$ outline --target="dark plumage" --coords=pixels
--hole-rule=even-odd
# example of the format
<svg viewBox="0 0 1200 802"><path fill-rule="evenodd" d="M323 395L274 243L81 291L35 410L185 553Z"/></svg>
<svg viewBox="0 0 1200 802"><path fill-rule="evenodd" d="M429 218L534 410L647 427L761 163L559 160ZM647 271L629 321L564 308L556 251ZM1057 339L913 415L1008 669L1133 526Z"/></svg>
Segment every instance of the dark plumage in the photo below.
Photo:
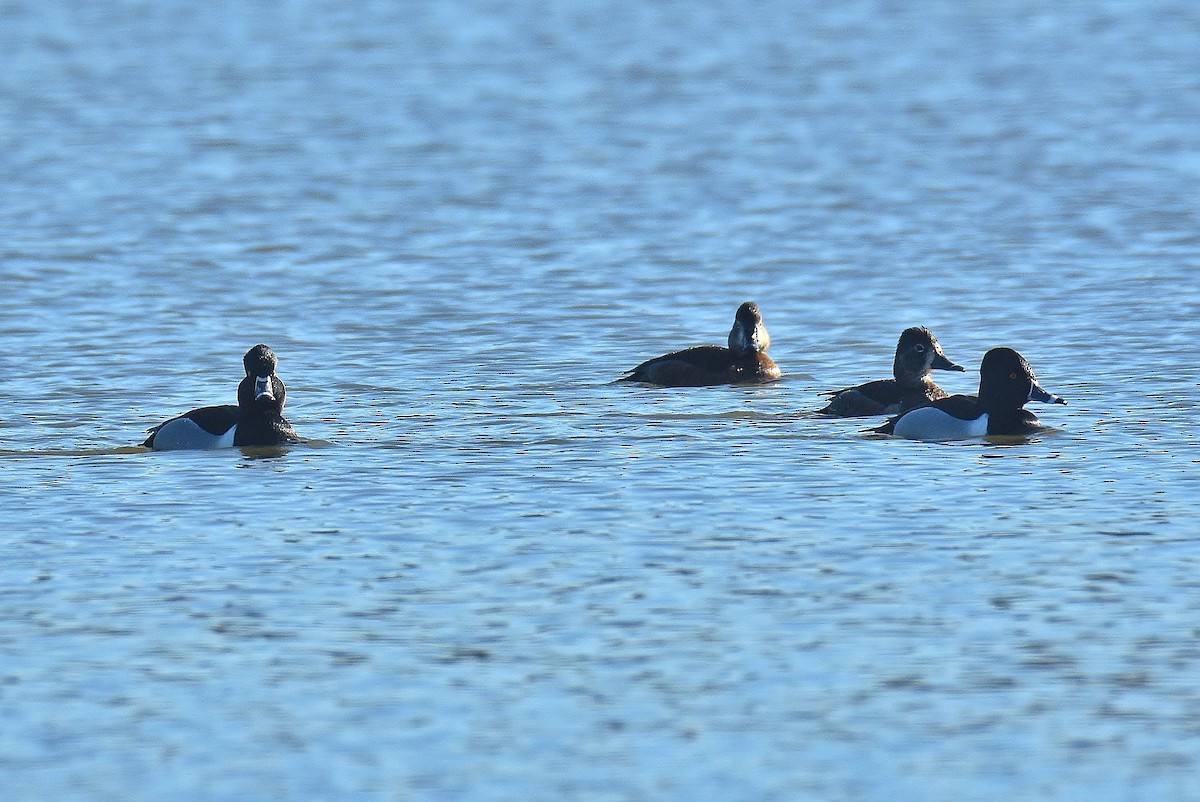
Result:
<svg viewBox="0 0 1200 802"><path fill-rule="evenodd" d="M202 449L235 446L274 446L298 441L296 432L282 415L287 389L276 373L277 361L275 354L265 345L259 344L250 349L244 357L245 376L238 385L237 396L238 404L202 407L180 415L152 428L143 445L157 450Z"/></svg>
<svg viewBox="0 0 1200 802"><path fill-rule="evenodd" d="M839 417L854 417L897 413L948 395L930 377L931 370L965 371L963 367L952 362L944 354L939 343L930 330L924 327L910 327L901 334L896 349L893 366L893 379L878 380L845 389L827 392L834 398L818 413Z"/></svg>
<svg viewBox="0 0 1200 802"><path fill-rule="evenodd" d="M699 386L725 384L766 382L778 379L782 373L766 353L771 342L758 307L754 302L745 302L738 309L728 339L728 347L706 346L690 348L674 352L646 361L629 371L619 380L643 382L664 386Z"/></svg>
<svg viewBox="0 0 1200 802"><path fill-rule="evenodd" d="M989 350L981 362L979 396L956 395L936 400L896 416L874 431L913 439L940 440L991 435L1024 435L1044 428L1035 415L1022 407L1029 401L1059 404L1066 404L1065 400L1044 390L1039 384L1028 362L1013 349L1002 347Z"/></svg>

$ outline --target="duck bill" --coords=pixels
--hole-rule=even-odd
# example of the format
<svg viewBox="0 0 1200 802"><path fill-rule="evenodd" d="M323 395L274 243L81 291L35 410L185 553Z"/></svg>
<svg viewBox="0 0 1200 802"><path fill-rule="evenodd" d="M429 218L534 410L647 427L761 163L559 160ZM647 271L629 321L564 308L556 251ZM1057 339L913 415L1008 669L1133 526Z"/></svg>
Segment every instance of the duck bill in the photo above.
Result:
<svg viewBox="0 0 1200 802"><path fill-rule="evenodd" d="M256 401L265 399L271 401L275 400L275 395L273 389L272 378L269 374L268 376L259 376L255 378L255 384L254 397Z"/></svg>
<svg viewBox="0 0 1200 802"><path fill-rule="evenodd" d="M1046 391L1037 382L1032 382L1028 400L1033 401L1054 404L1064 404L1068 403L1062 398Z"/></svg>
<svg viewBox="0 0 1200 802"><path fill-rule="evenodd" d="M770 338L764 326L759 326L749 330L739 321L731 331L728 341L729 347L733 351L745 353L752 352L765 353L770 345Z"/></svg>
<svg viewBox="0 0 1200 802"><path fill-rule="evenodd" d="M944 370L948 371L965 372L966 369L962 366L952 362L939 351L935 354L931 364L931 368Z"/></svg>

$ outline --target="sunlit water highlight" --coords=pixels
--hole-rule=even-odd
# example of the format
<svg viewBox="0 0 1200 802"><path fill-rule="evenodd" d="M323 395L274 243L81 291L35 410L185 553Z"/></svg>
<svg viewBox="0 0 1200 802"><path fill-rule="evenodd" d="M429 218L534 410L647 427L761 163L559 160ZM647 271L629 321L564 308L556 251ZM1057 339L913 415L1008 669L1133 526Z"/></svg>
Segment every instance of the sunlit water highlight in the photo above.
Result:
<svg viewBox="0 0 1200 802"><path fill-rule="evenodd" d="M1191 4L873 3L448 4L302 1L283 4L6 4L0 77L0 507L5 517L0 585L0 773L10 799L610 799L1165 800L1200 796L1197 400L1200 13ZM1012 345L1070 406L1035 409L1055 429L1030 440L923 445L864 434L875 421L815 419L821 391L887 375L899 331L927 324L968 373L937 376L950 392L973 392L986 348ZM135 447L149 426L195 405L231 402L245 349L262 340L278 351L292 422L309 441L292 449L156 454ZM723 341L738 302L760 302L785 379L774 386L667 390L611 383L627 367L676 347Z"/></svg>

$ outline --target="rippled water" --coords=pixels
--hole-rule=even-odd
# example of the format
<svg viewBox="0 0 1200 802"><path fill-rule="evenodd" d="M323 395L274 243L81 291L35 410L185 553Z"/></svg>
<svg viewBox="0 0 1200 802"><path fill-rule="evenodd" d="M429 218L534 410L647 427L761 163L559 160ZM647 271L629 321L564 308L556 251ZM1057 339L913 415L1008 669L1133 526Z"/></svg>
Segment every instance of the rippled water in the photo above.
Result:
<svg viewBox="0 0 1200 802"><path fill-rule="evenodd" d="M1200 134L1200 14L1190 3L719 2L501 3L36 3L0 2L0 446L3 561L0 579L0 769L7 799L609 799L1167 800L1200 796L1197 379ZM873 422L812 419L820 391L886 375L901 328L930 325L952 360L974 367L990 345L1015 346L1069 406L1036 409L1056 429L1026 442L921 444L864 435ZM279 352L292 421L309 442L283 451L152 453L134 447L148 426L195 405L232 402L244 350L262 340ZM761 304L785 380L771 387L666 390L610 383L624 369L672 348L724 340L738 302ZM937 377L952 392L973 392L975 371Z"/></svg>

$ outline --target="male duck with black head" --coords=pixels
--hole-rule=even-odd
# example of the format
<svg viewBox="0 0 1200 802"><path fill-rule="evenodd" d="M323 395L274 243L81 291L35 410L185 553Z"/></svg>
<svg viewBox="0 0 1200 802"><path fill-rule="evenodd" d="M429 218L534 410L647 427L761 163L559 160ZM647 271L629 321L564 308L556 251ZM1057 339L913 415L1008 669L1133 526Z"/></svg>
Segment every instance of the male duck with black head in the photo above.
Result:
<svg viewBox="0 0 1200 802"><path fill-rule="evenodd" d="M893 366L893 379L878 380L852 387L825 393L834 397L818 414L839 417L854 417L900 413L948 395L929 377L932 369L963 372L965 368L949 360L931 331L924 327L910 327L902 332L896 348Z"/></svg>
<svg viewBox="0 0 1200 802"><path fill-rule="evenodd" d="M267 345L259 344L251 348L243 358L245 375L237 387L238 405L207 406L184 413L153 428L143 445L158 450L211 449L241 446L277 446L299 441L296 432L282 415L286 392L285 383L276 375L277 357Z"/></svg>
<svg viewBox="0 0 1200 802"><path fill-rule="evenodd" d="M1039 384L1028 362L1012 348L1000 347L988 351L981 362L979 396L956 395L934 401L900 414L873 431L916 440L948 440L988 436L1027 435L1044 428L1035 415L1022 407L1031 401L1066 405L1065 400L1044 390Z"/></svg>
<svg viewBox="0 0 1200 802"><path fill-rule="evenodd" d="M770 344L770 339L757 303L747 301L738 308L733 325L728 337L728 347L708 345L680 350L646 361L629 371L618 380L642 382L663 386L702 386L724 384L757 383L773 381L780 377L781 371L766 353Z"/></svg>

